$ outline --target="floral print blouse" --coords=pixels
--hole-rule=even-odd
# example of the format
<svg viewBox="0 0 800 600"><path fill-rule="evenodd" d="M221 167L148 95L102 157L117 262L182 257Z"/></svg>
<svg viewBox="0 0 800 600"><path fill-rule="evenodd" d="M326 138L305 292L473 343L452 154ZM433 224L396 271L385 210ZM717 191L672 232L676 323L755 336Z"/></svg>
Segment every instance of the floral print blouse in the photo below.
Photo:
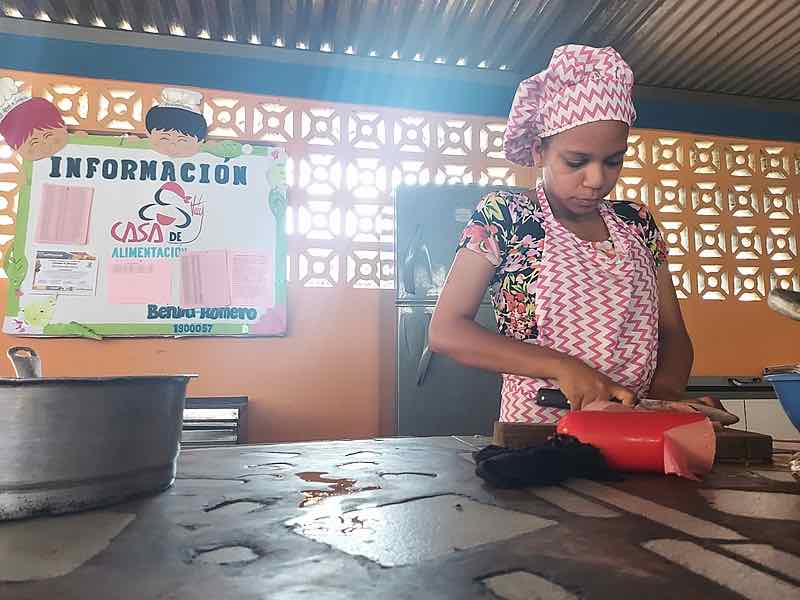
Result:
<svg viewBox="0 0 800 600"><path fill-rule="evenodd" d="M463 232L459 246L481 254L496 268L490 286L490 293L496 315L498 333L524 341L535 340L538 336L535 314L536 306L536 290L544 243L543 217L537 201L526 194L495 190L482 199ZM667 260L667 250L660 232L651 214L645 206L630 201L610 201L611 208L632 230L653 255L653 269L657 268ZM614 256L613 244L609 241L595 243L597 250Z"/></svg>

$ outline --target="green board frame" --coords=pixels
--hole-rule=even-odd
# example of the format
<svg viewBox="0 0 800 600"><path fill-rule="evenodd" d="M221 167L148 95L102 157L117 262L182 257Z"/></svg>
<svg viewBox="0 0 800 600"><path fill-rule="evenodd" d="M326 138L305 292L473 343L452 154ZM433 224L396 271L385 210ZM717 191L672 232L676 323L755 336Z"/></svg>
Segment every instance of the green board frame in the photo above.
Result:
<svg viewBox="0 0 800 600"><path fill-rule="evenodd" d="M74 322L45 324L40 334L15 330L13 323L24 319L20 309L21 287L28 273L27 243L28 223L30 217L33 163L25 160L22 165L23 183L19 190L15 236L5 257L4 266L9 281L6 304L4 330L6 334L34 337L75 337L97 339L112 337L254 337L285 336L287 332L287 290L286 271L287 239L284 224L288 201L284 170L270 180L269 197L265 199L276 220L276 239L274 251L274 306L263 313L255 324L215 323L211 332L176 331L175 323L82 323ZM202 151L229 161L243 154L276 157L276 165L285 167L286 157L284 150L277 147L253 145L228 140L205 143ZM70 134L69 145L150 149L149 140L132 136L85 135Z"/></svg>

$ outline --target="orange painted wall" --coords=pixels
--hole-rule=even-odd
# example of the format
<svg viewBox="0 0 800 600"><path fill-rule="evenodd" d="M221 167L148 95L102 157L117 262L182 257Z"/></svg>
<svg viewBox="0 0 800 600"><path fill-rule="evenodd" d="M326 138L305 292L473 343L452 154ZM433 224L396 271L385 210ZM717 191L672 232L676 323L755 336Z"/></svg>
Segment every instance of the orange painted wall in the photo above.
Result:
<svg viewBox="0 0 800 600"><path fill-rule="evenodd" d="M290 335L285 338L255 339L165 339L118 340L22 339L2 335L2 347L29 343L41 355L46 376L87 376L91 375L193 373L201 376L190 385L189 395L249 395L249 440L254 442L320 439L358 438L391 434L394 390L394 333L393 294L389 291L330 289L304 289L294 286L289 289ZM13 371L7 361L1 361L0 375L12 377ZM5 284L3 280L1 294L5 299Z"/></svg>
<svg viewBox="0 0 800 600"><path fill-rule="evenodd" d="M714 302L690 300L681 302L682 311L693 342L695 354L694 375L760 375L764 367L800 363L800 321L792 321L771 311L764 302Z"/></svg>

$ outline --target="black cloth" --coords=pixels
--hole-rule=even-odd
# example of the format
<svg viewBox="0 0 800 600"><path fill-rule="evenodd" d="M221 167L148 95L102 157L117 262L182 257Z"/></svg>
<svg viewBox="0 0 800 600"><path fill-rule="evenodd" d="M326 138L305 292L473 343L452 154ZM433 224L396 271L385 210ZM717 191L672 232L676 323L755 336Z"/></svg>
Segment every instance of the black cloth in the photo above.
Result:
<svg viewBox="0 0 800 600"><path fill-rule="evenodd" d="M610 470L604 458L598 449L592 445L583 443L573 436L559 434L554 436L541 445L518 450L491 445L484 448L473 455L477 465L476 474L494 487L511 489L540 485L554 485L571 478L582 478L607 481L621 479L619 475Z"/></svg>

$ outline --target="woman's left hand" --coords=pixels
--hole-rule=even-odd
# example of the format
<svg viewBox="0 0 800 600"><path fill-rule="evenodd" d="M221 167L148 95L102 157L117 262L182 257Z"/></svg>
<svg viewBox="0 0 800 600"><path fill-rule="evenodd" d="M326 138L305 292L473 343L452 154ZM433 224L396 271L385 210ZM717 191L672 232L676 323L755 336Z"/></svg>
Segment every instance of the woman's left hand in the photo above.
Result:
<svg viewBox="0 0 800 600"><path fill-rule="evenodd" d="M701 403L720 410L726 410L719 400L710 396L705 396L697 398L689 398L684 391L673 388L663 387L653 387L648 394L649 399L671 402L690 402Z"/></svg>

